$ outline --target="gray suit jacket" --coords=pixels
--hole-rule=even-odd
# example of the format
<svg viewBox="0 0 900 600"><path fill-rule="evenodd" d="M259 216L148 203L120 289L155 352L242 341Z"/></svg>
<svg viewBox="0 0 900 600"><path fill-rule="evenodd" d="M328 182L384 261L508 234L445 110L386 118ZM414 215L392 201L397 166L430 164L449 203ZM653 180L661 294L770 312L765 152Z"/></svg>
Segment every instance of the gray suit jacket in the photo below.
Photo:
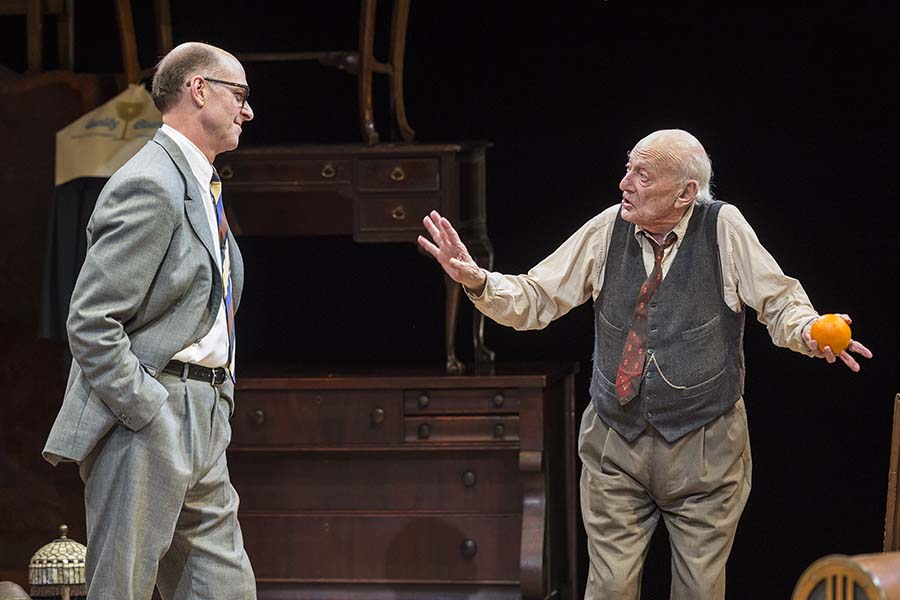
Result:
<svg viewBox="0 0 900 600"><path fill-rule="evenodd" d="M186 160L175 142L161 131L113 175L101 193L87 228L88 250L72 296L67 326L73 361L63 402L42 454L53 465L62 460L83 461L101 438L118 422L136 432L149 423L168 396L164 387L155 377L176 353L206 335L212 328L223 294L222 278L214 258L219 246L212 238L203 202L210 201L209 190L200 190ZM243 261L231 232L228 236L235 311L239 305L243 282Z"/></svg>

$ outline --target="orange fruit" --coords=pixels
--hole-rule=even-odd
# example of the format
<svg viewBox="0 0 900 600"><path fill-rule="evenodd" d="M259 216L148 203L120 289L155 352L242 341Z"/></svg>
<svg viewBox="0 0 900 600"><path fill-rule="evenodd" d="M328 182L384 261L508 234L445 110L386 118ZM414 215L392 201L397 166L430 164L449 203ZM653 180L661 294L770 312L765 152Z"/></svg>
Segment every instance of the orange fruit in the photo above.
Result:
<svg viewBox="0 0 900 600"><path fill-rule="evenodd" d="M839 354L848 347L851 339L851 329L844 319L834 314L825 314L815 321L812 325L810 331L810 335L817 343L820 350L824 351L825 346L829 346L835 355Z"/></svg>

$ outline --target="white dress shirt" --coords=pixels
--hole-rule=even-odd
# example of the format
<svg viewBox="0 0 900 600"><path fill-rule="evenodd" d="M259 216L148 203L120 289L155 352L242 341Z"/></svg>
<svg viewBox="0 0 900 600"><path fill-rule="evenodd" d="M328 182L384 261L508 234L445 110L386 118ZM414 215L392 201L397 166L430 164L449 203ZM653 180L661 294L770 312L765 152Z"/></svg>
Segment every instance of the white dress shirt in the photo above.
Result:
<svg viewBox="0 0 900 600"><path fill-rule="evenodd" d="M224 295L213 326L207 335L175 354L172 359L188 363L192 363L208 367L222 367L228 365L228 348L229 344ZM213 168L201 150L185 136L167 124L163 124L160 130L171 138L178 146L186 158L201 191L206 192L204 205L214 249L219 247L218 225L214 202L210 188ZM213 252L216 268L221 269L221 258L218 252ZM226 244L226 266L228 249ZM227 272L224 277L227 286Z"/></svg>

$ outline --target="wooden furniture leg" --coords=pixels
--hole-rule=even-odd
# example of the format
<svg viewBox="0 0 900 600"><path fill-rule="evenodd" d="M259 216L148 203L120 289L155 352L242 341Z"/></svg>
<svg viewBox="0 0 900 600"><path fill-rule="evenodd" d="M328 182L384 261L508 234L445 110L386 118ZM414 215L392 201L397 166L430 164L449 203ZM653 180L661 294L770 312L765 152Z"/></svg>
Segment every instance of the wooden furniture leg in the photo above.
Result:
<svg viewBox="0 0 900 600"><path fill-rule="evenodd" d="M41 71L43 64L43 4L42 0L28 0L26 8L26 25L27 33L26 37L27 49L27 72L32 73Z"/></svg>
<svg viewBox="0 0 900 600"><path fill-rule="evenodd" d="M452 280L449 276L445 274L445 340L446 362L446 372L449 374L461 374L465 371L462 363L456 356L455 351L456 331L458 319L458 312L461 292L459 284Z"/></svg>
<svg viewBox="0 0 900 600"><path fill-rule="evenodd" d="M171 12L171 0L155 0L154 4L157 27L157 47L161 56L165 55L174 47Z"/></svg>
<svg viewBox="0 0 900 600"><path fill-rule="evenodd" d="M407 143L412 143L415 133L408 123L405 111L403 84L403 77L405 46L410 0L395 0L391 32L391 48L390 53L391 77L390 107L394 117L394 124L402 140Z"/></svg>
<svg viewBox="0 0 900 600"><path fill-rule="evenodd" d="M59 64L60 69L72 71L74 68L74 0L64 0L61 5L59 13L57 17L57 35Z"/></svg>
<svg viewBox="0 0 900 600"><path fill-rule="evenodd" d="M131 0L115 0L116 16L119 30L124 72L126 84L137 83L140 78L140 69L132 10Z"/></svg>
<svg viewBox="0 0 900 600"><path fill-rule="evenodd" d="M376 145L379 141L379 136L374 125L372 98L372 76L375 59L373 55L374 47L374 33L376 6L377 0L361 0L360 22L358 56L359 65L357 74L358 80L358 106L361 132L363 140L370 145Z"/></svg>
<svg viewBox="0 0 900 600"><path fill-rule="evenodd" d="M900 480L898 480L898 471L900 460L900 394L896 394L895 398L893 414L891 446L890 452L887 495L883 548L883 552L892 552L900 550L900 510L897 505L900 500Z"/></svg>

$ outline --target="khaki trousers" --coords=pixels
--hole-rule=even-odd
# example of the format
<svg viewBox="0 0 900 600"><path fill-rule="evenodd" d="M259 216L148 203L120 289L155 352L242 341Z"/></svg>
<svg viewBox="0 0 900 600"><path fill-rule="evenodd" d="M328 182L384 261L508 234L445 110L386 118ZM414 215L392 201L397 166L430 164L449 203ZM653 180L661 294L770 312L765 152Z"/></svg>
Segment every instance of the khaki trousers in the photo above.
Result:
<svg viewBox="0 0 900 600"><path fill-rule="evenodd" d="M156 584L164 600L256 600L255 577L244 549L241 531L237 519L238 497L230 482L225 451L231 437L229 418L233 408L233 387L230 382L216 388L207 383L161 373L159 380L167 389L170 396L147 426L136 432L118 424L79 467L85 486L87 537L86 574L89 600L150 600Z"/></svg>
<svg viewBox="0 0 900 600"><path fill-rule="evenodd" d="M640 596L641 575L651 537L661 516L668 532L672 557L670 598L674 600L721 600L725 598L725 565L732 546L738 522L750 492L752 466L744 400L739 400L733 408L707 425L670 444L651 427L632 442L627 441L603 422L591 405L584 411L579 437L579 452L583 465L580 484L582 515L587 536L590 564L585 600L637 600Z"/></svg>

